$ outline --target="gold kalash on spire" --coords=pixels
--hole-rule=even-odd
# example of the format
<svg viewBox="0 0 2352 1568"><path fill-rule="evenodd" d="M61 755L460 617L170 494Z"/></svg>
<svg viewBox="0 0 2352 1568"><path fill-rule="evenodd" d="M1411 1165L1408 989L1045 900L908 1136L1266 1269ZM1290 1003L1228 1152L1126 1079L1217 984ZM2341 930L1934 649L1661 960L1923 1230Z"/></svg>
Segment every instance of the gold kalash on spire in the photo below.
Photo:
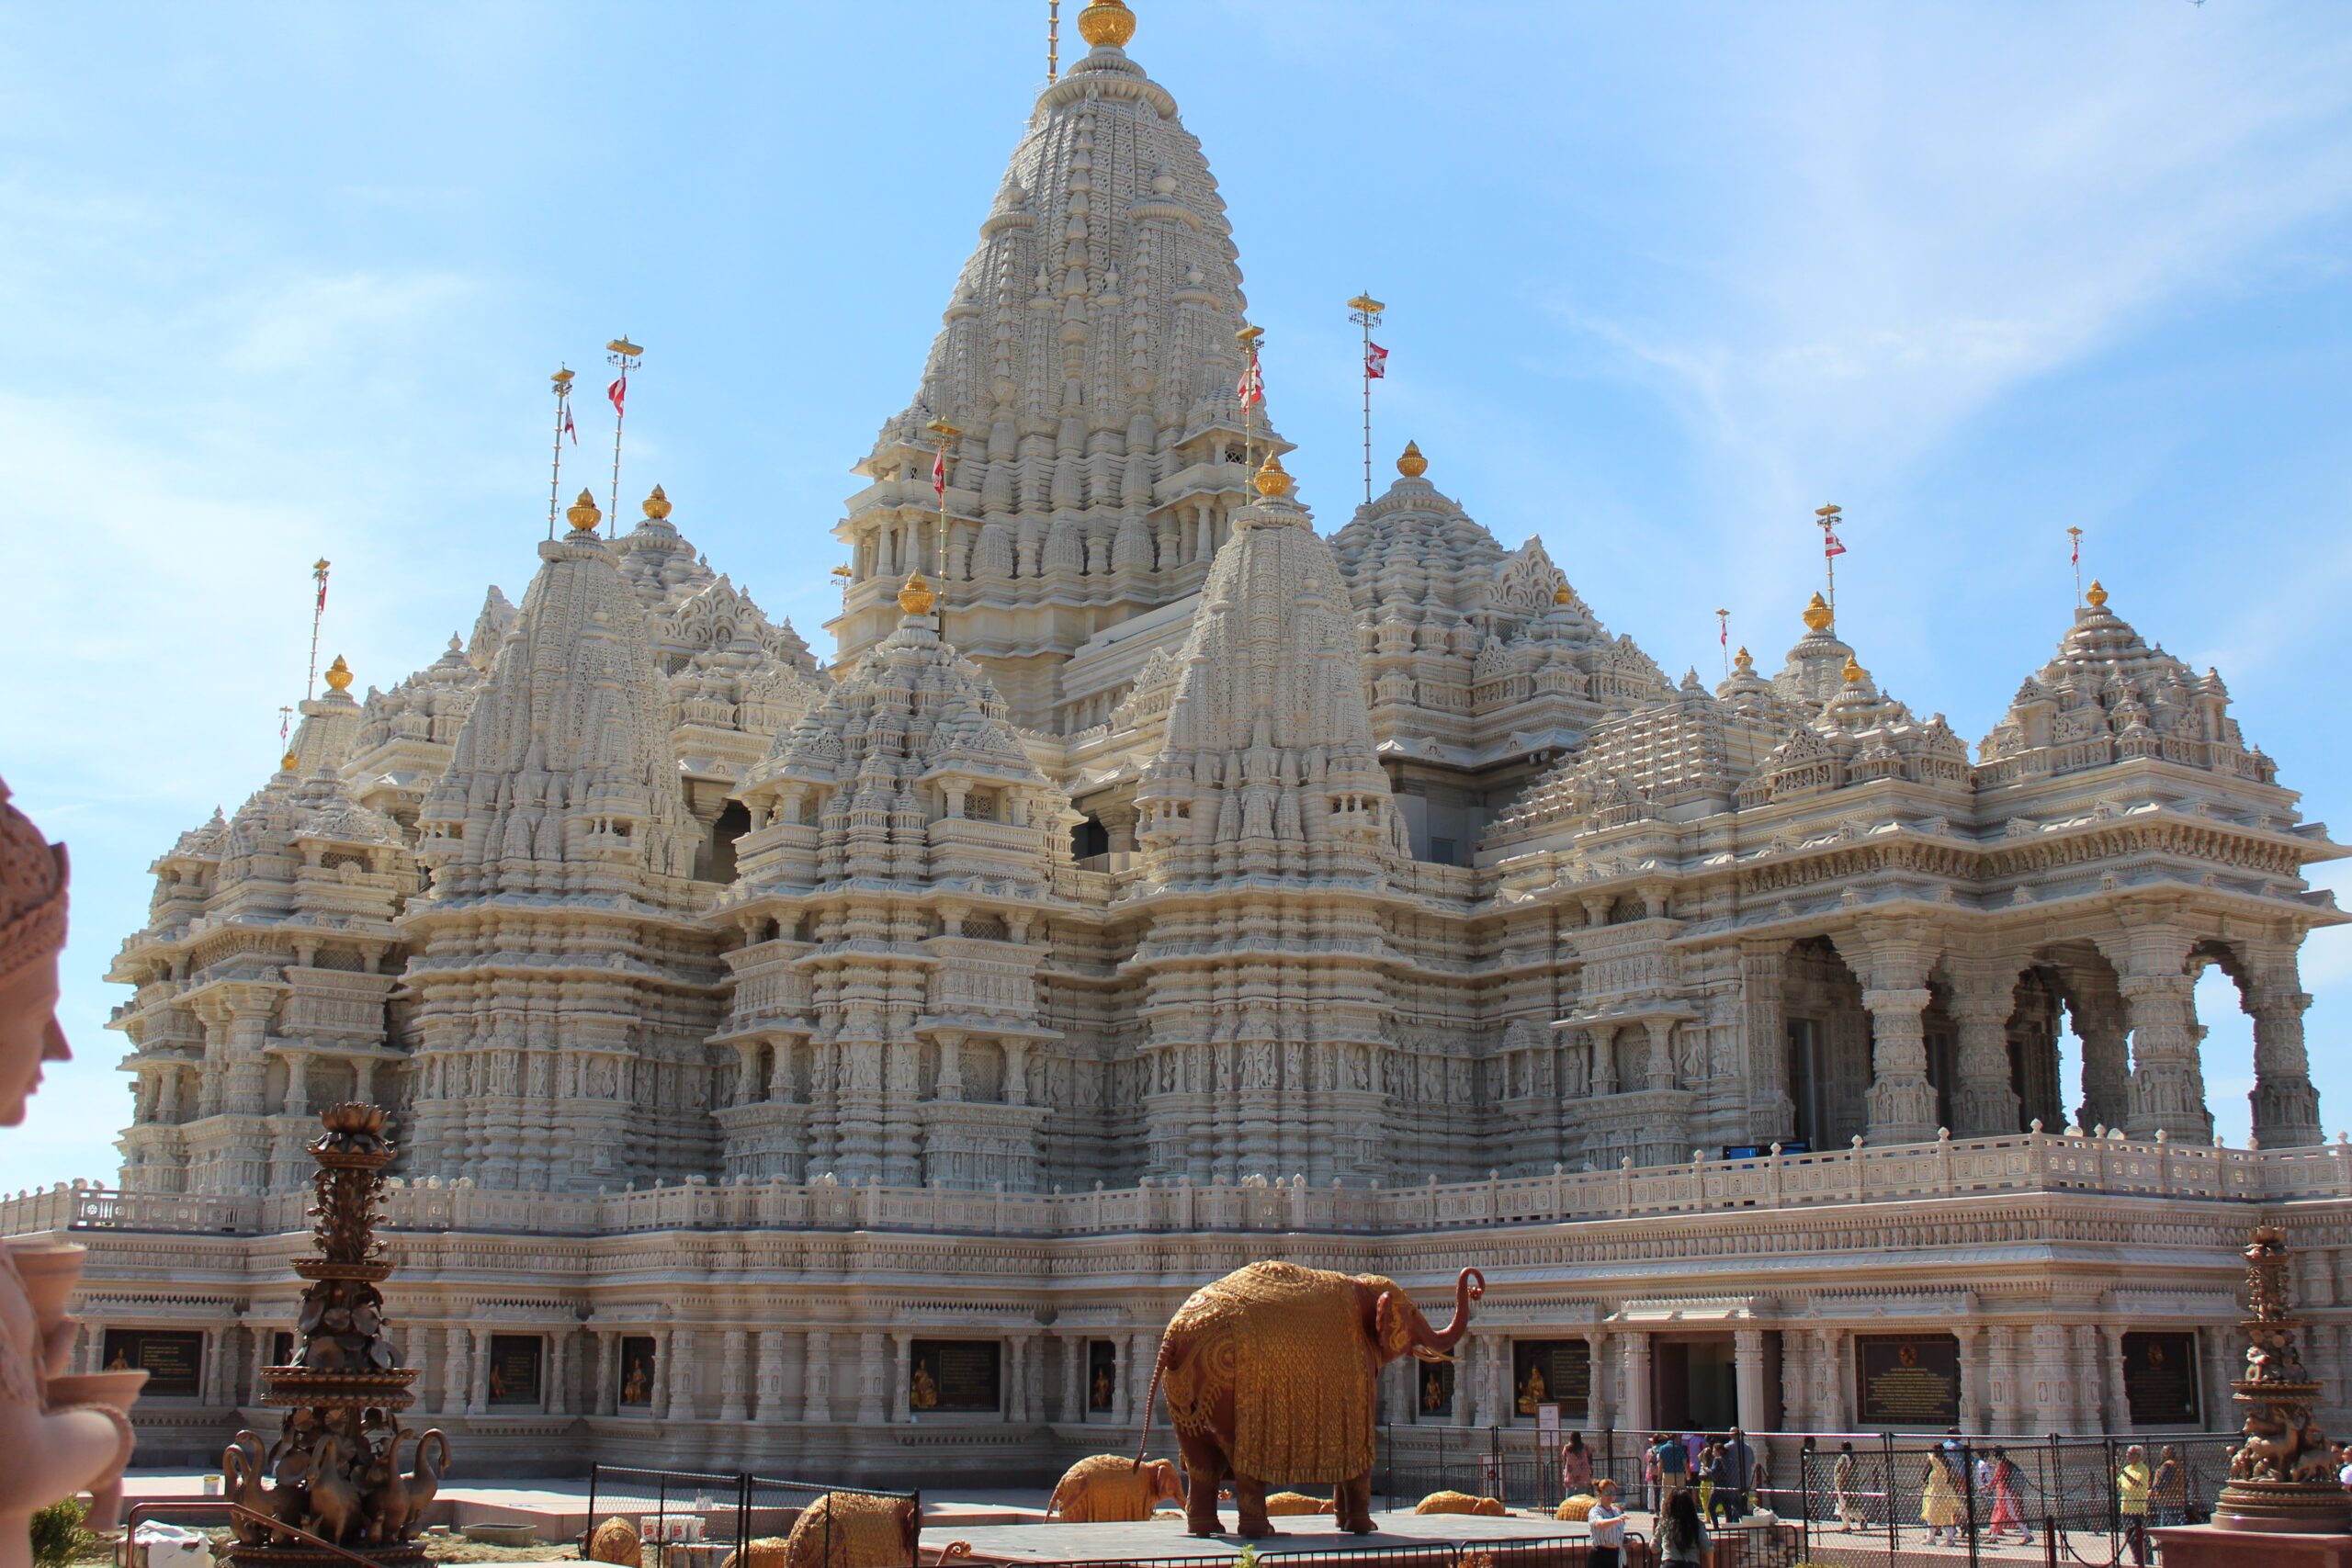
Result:
<svg viewBox="0 0 2352 1568"><path fill-rule="evenodd" d="M1094 0L1080 12L1078 22L1080 36L1091 46L1122 48L1132 39L1136 28L1136 17L1124 0Z"/></svg>

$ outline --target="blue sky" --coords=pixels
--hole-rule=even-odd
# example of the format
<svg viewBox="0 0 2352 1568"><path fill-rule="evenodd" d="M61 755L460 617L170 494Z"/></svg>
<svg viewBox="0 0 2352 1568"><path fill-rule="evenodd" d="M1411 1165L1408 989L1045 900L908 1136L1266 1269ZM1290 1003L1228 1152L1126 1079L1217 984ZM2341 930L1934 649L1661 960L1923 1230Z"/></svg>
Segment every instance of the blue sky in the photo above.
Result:
<svg viewBox="0 0 2352 1568"><path fill-rule="evenodd" d="M1349 296L1366 288L1391 303L1375 454L1418 437L1438 482L1509 544L1538 533L1597 613L1669 667L1715 674L1714 609L1773 667L1819 569L1813 506L1847 507L1840 626L1884 688L1978 738L2067 625L2069 523L2127 619L2230 685L2246 733L2347 836L2345 604L2352 571L2352 7L2222 1L1596 6L1140 0L1136 57L1173 91L1223 183L1302 496L1335 528L1361 485ZM902 403L1043 73L1043 3L621 6L0 6L1 502L10 566L0 643L0 774L76 862L65 1019L80 1052L0 1145L0 1189L112 1170L125 1099L100 972L145 909L147 861L220 803L232 810L274 764L277 706L300 694L312 558L336 563L323 649L385 685L432 660L494 581L518 597L545 524L549 373L563 359L600 385L604 340L626 332L649 349L633 393L624 494L664 483L687 536L820 646L848 467ZM2323 932L2305 951L2312 1044L2329 1129L2352 1123L2352 940ZM2201 991L2213 1107L2234 1142L2245 1130L2250 1038L2223 986ZM603 493L609 423L589 397L575 468Z"/></svg>

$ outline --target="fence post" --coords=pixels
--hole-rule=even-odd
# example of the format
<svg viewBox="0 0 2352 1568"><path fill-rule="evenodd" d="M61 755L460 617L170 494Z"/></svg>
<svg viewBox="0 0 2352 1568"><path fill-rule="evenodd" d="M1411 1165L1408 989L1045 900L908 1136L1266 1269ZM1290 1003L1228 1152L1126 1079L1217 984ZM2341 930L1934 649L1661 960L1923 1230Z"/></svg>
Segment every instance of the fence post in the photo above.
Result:
<svg viewBox="0 0 2352 1568"><path fill-rule="evenodd" d="M1891 1561L1899 1551L1899 1528L1896 1517L1896 1480L1894 1434L1883 1431L1882 1438L1883 1453L1883 1489L1887 1517L1888 1547Z"/></svg>
<svg viewBox="0 0 2352 1568"><path fill-rule="evenodd" d="M586 1521L581 1539L581 1557L586 1559L589 1540L596 1527L596 1507L602 1462L592 1462Z"/></svg>
<svg viewBox="0 0 2352 1568"><path fill-rule="evenodd" d="M1980 1522L1977 1510L1976 1463L1973 1444L1962 1438L1961 1445L1961 1472L1956 1481L1966 1501L1965 1523L1968 1555L1970 1568L1978 1568Z"/></svg>
<svg viewBox="0 0 2352 1568"><path fill-rule="evenodd" d="M666 1492L667 1472L660 1472L657 1482L656 1537L666 1536ZM666 1540L657 1540L654 1557L655 1568L666 1568Z"/></svg>
<svg viewBox="0 0 2352 1568"><path fill-rule="evenodd" d="M736 1547L739 1562L748 1565L751 1560L751 1540L752 1473L745 1470L738 1475L739 1495L737 1511Z"/></svg>

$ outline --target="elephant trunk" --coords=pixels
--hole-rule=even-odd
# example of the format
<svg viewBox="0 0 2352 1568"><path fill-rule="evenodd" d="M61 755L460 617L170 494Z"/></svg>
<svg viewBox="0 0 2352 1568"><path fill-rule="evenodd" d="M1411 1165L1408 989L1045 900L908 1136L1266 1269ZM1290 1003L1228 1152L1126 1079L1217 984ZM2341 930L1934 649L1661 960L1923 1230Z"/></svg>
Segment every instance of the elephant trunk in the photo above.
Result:
<svg viewBox="0 0 2352 1568"><path fill-rule="evenodd" d="M1428 1348L1441 1353L1451 1351L1469 1327L1470 1303L1483 1297L1485 1282L1482 1273L1475 1268L1464 1268L1457 1278L1455 1311L1451 1323L1442 1330L1431 1330L1425 1343Z"/></svg>

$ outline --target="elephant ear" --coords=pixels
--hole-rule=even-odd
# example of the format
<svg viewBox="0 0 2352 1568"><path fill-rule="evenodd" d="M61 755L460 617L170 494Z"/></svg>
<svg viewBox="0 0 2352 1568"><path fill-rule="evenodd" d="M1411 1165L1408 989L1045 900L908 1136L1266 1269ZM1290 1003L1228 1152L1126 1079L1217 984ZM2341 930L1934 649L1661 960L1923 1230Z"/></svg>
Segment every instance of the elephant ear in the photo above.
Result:
<svg viewBox="0 0 2352 1568"><path fill-rule="evenodd" d="M1416 1332L1414 1309L1408 1299L1396 1291L1383 1291L1375 1303L1375 1338L1380 1359L1384 1364L1396 1359L1413 1347Z"/></svg>

